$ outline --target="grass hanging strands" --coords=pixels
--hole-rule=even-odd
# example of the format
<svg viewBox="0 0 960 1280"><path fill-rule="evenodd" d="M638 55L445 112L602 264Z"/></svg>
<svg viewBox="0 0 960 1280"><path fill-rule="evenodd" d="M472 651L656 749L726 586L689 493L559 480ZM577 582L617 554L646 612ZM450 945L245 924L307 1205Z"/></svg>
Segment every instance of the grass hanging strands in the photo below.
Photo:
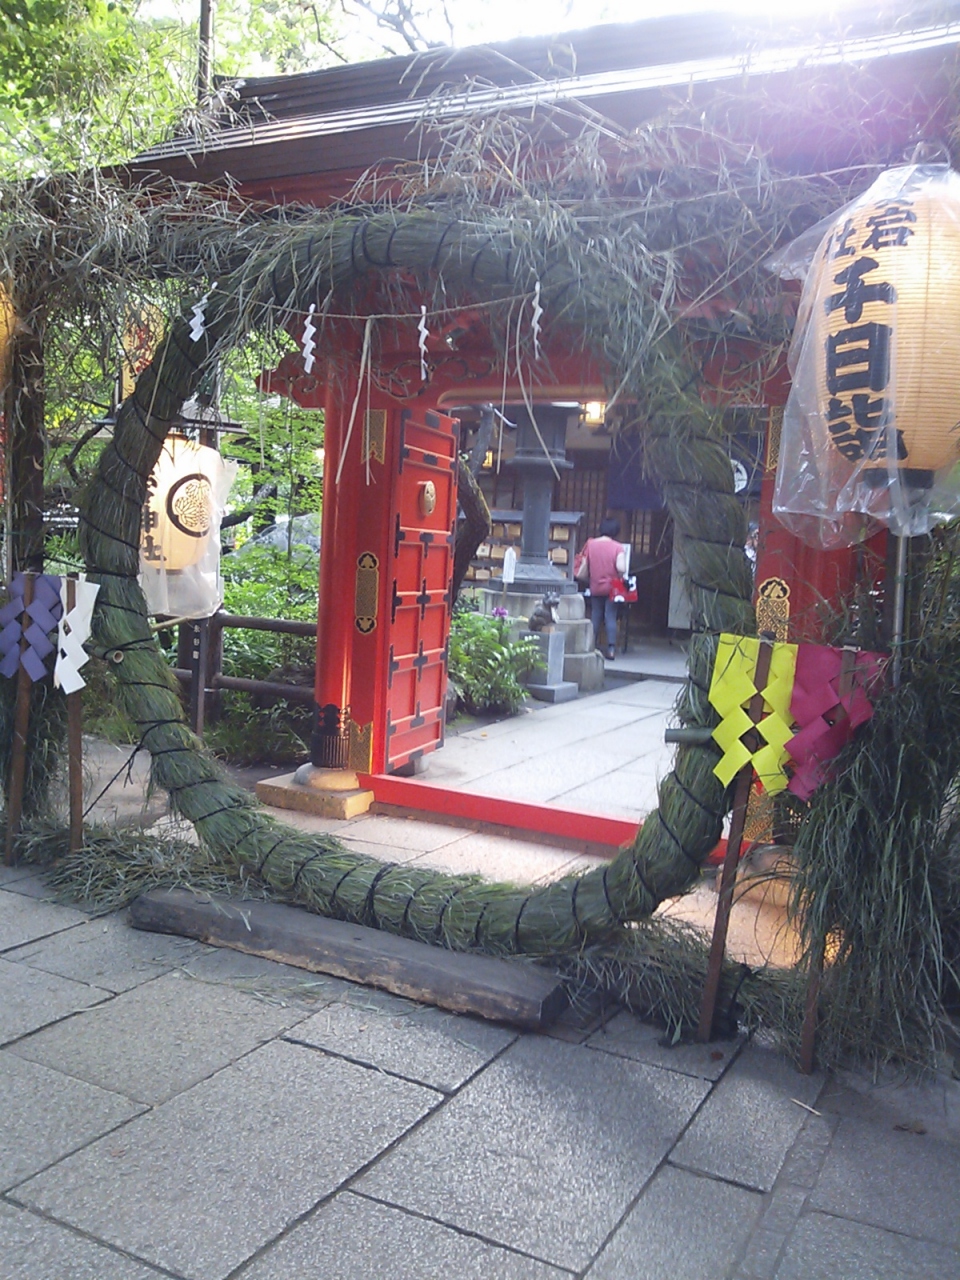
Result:
<svg viewBox="0 0 960 1280"><path fill-rule="evenodd" d="M956 818L944 805L953 798L960 769L960 649L954 641L913 662L909 680L876 701L874 714L840 758L835 778L819 788L795 845L797 864L794 905L806 944L805 964L828 946L819 1046L828 1062L859 1052L875 1061L891 1057L929 1064L945 1046L944 998L960 991L960 839Z"/></svg>

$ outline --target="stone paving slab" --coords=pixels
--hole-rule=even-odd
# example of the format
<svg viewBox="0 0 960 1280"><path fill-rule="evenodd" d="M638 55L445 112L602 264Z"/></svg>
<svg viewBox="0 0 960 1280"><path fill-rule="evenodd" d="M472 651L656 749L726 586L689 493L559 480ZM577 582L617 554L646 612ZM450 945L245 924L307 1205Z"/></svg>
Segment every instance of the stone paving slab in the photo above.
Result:
<svg viewBox="0 0 960 1280"><path fill-rule="evenodd" d="M390 857L394 860L402 860L401 854L406 851L414 855L431 852L472 833L469 829L438 823L381 815L359 818L350 824L348 832L350 838L384 846L391 850Z"/></svg>
<svg viewBox="0 0 960 1280"><path fill-rule="evenodd" d="M357 1190L574 1270L585 1267L706 1096L707 1083L545 1038L528 1037L519 1041L361 1179Z"/></svg>
<svg viewBox="0 0 960 1280"><path fill-rule="evenodd" d="M223 985L271 1000L293 1000L304 1006L308 1011L340 999L352 984L331 976L319 974L254 955L250 955L224 947L208 947L201 945L199 955L182 966L187 977L213 984Z"/></svg>
<svg viewBox="0 0 960 1280"><path fill-rule="evenodd" d="M419 855L413 865L426 866L452 874L480 874L490 880L529 884L538 881L544 882L571 874L578 859L577 851L567 848L484 833L473 833L433 851Z"/></svg>
<svg viewBox="0 0 960 1280"><path fill-rule="evenodd" d="M569 1273L396 1209L347 1192L341 1193L259 1259L243 1274L243 1280L369 1280L439 1280L440 1276L458 1280L567 1280Z"/></svg>
<svg viewBox="0 0 960 1280"><path fill-rule="evenodd" d="M439 1101L438 1093L306 1048L281 1042L268 1045L132 1122L120 1133L101 1140L19 1187L16 1199L189 1280L222 1280L406 1131Z"/></svg>
<svg viewBox="0 0 960 1280"><path fill-rule="evenodd" d="M732 1041L715 1041L706 1045L695 1043L681 1043L674 1045L664 1042L666 1034L662 1029L641 1021L631 1013L625 1011L618 1014L592 1035L587 1042L589 1048L693 1076L713 1081L717 1080L729 1066L742 1046L742 1038Z"/></svg>
<svg viewBox="0 0 960 1280"><path fill-rule="evenodd" d="M606 699L615 700L620 705L667 711L672 710L676 704L680 689L677 683L672 681L646 680L623 685L599 695L597 699Z"/></svg>
<svg viewBox="0 0 960 1280"><path fill-rule="evenodd" d="M120 995L101 1007L40 1032L12 1047L20 1056L67 1072L81 1079L143 1103L158 1104L208 1076L306 1017L306 1011L260 1001L248 994L200 982L172 973Z"/></svg>
<svg viewBox="0 0 960 1280"><path fill-rule="evenodd" d="M0 1191L5 1191L59 1159L139 1113L143 1109L128 1099L23 1059L8 1051L0 1052Z"/></svg>
<svg viewBox="0 0 960 1280"><path fill-rule="evenodd" d="M35 868L29 864L9 865L0 862L0 888L6 888L13 883L28 877L35 875Z"/></svg>
<svg viewBox="0 0 960 1280"><path fill-rule="evenodd" d="M0 890L0 953L85 922L89 917L75 909L37 900L27 895L16 893L14 883L5 890Z"/></svg>
<svg viewBox="0 0 960 1280"><path fill-rule="evenodd" d="M563 795L563 803L570 808L585 812L598 812L605 816L639 823L657 806L659 781L669 772L669 765L665 767L656 766L641 772L634 770L616 771L601 778L570 789Z"/></svg>
<svg viewBox="0 0 960 1280"><path fill-rule="evenodd" d="M0 881L0 887L9 892L15 893L41 901L53 902L57 900L57 892L36 868L28 866L22 869L25 873L4 883Z"/></svg>
<svg viewBox="0 0 960 1280"><path fill-rule="evenodd" d="M392 848L389 843L376 843L370 840L363 840L353 837L349 828L343 831L335 833L350 850L379 860L403 864L409 863L424 855L416 850ZM275 809L273 814L283 820L282 815L290 811ZM380 816L376 820L385 821L384 817Z"/></svg>
<svg viewBox="0 0 960 1280"><path fill-rule="evenodd" d="M808 1114L802 1104L813 1106L823 1082L821 1076L802 1076L790 1062L769 1049L751 1043L724 1076L670 1157L672 1163L764 1191L770 1189Z"/></svg>
<svg viewBox="0 0 960 1280"><path fill-rule="evenodd" d="M960 1246L960 1149L952 1144L938 1142L934 1137L901 1132L846 1118L840 1122L809 1204L813 1208L952 1246Z"/></svg>
<svg viewBox="0 0 960 1280"><path fill-rule="evenodd" d="M757 1193L667 1166L660 1170L587 1275L588 1280L710 1280L723 1280L739 1256L760 1213L763 1197Z"/></svg>
<svg viewBox="0 0 960 1280"><path fill-rule="evenodd" d="M791 1240L775 1273L775 1280L960 1280L960 1254L956 1250L821 1214L811 1214L803 1218Z"/></svg>
<svg viewBox="0 0 960 1280"><path fill-rule="evenodd" d="M145 933L128 927L123 913L97 919L7 953L6 958L51 973L87 982L114 993L122 992L193 960L203 950L196 941L165 935Z"/></svg>
<svg viewBox="0 0 960 1280"><path fill-rule="evenodd" d="M91 986L0 959L0 1044L8 1043L77 1012L107 1000L111 993Z"/></svg>
<svg viewBox="0 0 960 1280"><path fill-rule="evenodd" d="M908 1079L890 1067L873 1076L842 1070L828 1081L818 1102L818 1109L840 1116L868 1121L889 1128L899 1125L915 1130L923 1129L939 1141L948 1141L960 1144L960 1080L941 1074L920 1080Z"/></svg>
<svg viewBox="0 0 960 1280"><path fill-rule="evenodd" d="M645 708L635 708L640 714L624 724L611 727L590 741L590 753L605 762L608 769L624 768L636 760L660 756L664 747L664 730L673 721L672 713ZM670 746L669 755L673 754L674 748Z"/></svg>
<svg viewBox="0 0 960 1280"><path fill-rule="evenodd" d="M410 1003L408 1009L386 1008L383 1012L340 1003L329 1005L289 1033L287 1037L446 1092L453 1092L516 1039L516 1034L491 1024Z"/></svg>
<svg viewBox="0 0 960 1280"><path fill-rule="evenodd" d="M0 1202L0 1280L158 1280L159 1272L90 1241L63 1227L45 1220L23 1209Z"/></svg>

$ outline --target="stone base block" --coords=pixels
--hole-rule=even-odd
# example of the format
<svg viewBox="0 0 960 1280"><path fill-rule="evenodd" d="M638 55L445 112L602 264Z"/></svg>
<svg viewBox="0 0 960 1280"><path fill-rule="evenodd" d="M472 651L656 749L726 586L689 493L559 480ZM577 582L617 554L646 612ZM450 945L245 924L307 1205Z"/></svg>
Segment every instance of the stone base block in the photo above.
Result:
<svg viewBox="0 0 960 1280"><path fill-rule="evenodd" d="M256 784L256 795L264 804L300 811L318 816L345 820L368 812L374 801L374 792L360 787L349 790L324 790L295 782L295 773L263 780Z"/></svg>
<svg viewBox="0 0 960 1280"><path fill-rule="evenodd" d="M561 620L556 625L556 629L563 632L565 644L565 654L588 654L593 652L595 647L595 639L591 622L587 619L571 620Z"/></svg>
<svg viewBox="0 0 960 1280"><path fill-rule="evenodd" d="M561 596L558 609L560 623L581 621L586 617L585 608L586 603L583 596L577 593Z"/></svg>
<svg viewBox="0 0 960 1280"><path fill-rule="evenodd" d="M527 690L530 695L540 701L551 703L559 703L568 701L577 697L579 691L576 683L568 681L562 681L556 684L528 685Z"/></svg>
<svg viewBox="0 0 960 1280"><path fill-rule="evenodd" d="M604 682L604 659L600 651L594 650L589 653L574 653L564 655L563 674L565 680L575 682L581 692L594 692L602 689Z"/></svg>

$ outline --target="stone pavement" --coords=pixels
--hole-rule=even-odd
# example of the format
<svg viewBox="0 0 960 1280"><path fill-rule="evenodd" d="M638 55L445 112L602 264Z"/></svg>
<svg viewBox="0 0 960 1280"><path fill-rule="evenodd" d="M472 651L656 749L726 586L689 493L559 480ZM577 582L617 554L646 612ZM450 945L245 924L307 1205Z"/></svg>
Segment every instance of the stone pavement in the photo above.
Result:
<svg viewBox="0 0 960 1280"><path fill-rule="evenodd" d="M619 1012L604 1024L586 1012L570 1015L548 1035L524 1035L267 961L128 929L120 915L95 919L50 901L42 881L25 868L0 871L0 1280L314 1280L556 1280L573 1276L604 1280L960 1280L960 1085L943 1079L923 1085L802 1077L765 1045L737 1043L665 1048L656 1031Z"/></svg>
<svg viewBox="0 0 960 1280"><path fill-rule="evenodd" d="M423 783L504 798L552 804L574 810L639 821L657 805L657 782L671 770L675 748L664 743L664 731L673 721L673 709L679 690L677 684L658 679L616 684L572 702L536 708L498 722L449 734L441 751L430 757L425 772L417 779Z"/></svg>

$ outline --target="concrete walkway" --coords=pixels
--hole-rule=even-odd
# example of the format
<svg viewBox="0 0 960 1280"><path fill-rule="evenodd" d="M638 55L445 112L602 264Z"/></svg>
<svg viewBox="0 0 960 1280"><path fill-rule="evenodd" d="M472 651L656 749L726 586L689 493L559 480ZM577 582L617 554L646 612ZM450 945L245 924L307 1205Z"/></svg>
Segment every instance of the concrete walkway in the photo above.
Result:
<svg viewBox="0 0 960 1280"><path fill-rule="evenodd" d="M523 1035L261 960L127 929L121 916L95 919L51 902L34 874L15 868L0 874L0 1279L5 1280L228 1280L438 1280L554 1280L577 1275L596 1280L950 1280L960 1276L960 1088L951 1080L916 1086L801 1077L767 1046L737 1043L663 1048L656 1031L621 1013L608 1022L573 1016L548 1035Z"/></svg>
<svg viewBox="0 0 960 1280"><path fill-rule="evenodd" d="M487 795L537 802L639 822L657 803L657 783L671 768L675 748L663 742L679 690L676 684L659 680L616 683L604 691L558 705L539 707L496 723L448 735L444 747L430 758L421 782Z"/></svg>

